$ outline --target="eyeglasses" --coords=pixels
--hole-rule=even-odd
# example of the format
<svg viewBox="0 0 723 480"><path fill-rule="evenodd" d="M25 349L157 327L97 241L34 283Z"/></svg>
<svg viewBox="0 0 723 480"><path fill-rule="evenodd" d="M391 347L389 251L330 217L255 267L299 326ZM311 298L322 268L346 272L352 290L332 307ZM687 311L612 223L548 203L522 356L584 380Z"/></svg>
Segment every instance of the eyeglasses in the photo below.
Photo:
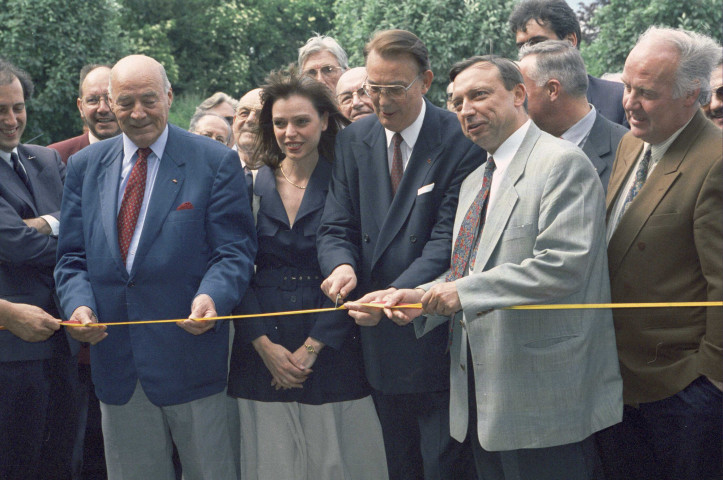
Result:
<svg viewBox="0 0 723 480"><path fill-rule="evenodd" d="M366 81L363 85L363 88L367 95L372 98L379 98L383 93L388 99L398 100L403 99L406 95L408 91L419 78L418 75L408 86L396 85L382 85L370 84Z"/></svg>
<svg viewBox="0 0 723 480"><path fill-rule="evenodd" d="M337 100L340 106L347 106L352 104L354 95L356 95L360 101L364 98L366 98L367 94L363 87L361 87L356 90L349 92L344 92L338 95L337 96Z"/></svg>
<svg viewBox="0 0 723 480"><path fill-rule="evenodd" d="M109 105L108 94L104 94L102 95L95 95L84 97L82 101L87 106L92 107L96 107L100 105L101 100L105 101L106 105Z"/></svg>
<svg viewBox="0 0 723 480"><path fill-rule="evenodd" d="M328 77L334 74L334 73L342 68L330 65L326 65L318 69L313 68L303 71L304 75L314 78L318 77L317 76L320 72L324 77Z"/></svg>

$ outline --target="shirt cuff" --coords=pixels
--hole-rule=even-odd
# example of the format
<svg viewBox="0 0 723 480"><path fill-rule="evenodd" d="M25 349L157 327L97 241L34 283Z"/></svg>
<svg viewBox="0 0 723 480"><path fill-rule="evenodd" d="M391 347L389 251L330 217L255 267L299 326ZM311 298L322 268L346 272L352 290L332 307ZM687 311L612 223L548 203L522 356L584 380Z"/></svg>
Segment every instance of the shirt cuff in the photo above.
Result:
<svg viewBox="0 0 723 480"><path fill-rule="evenodd" d="M48 224L51 229L51 236L53 236L57 237L59 232L59 224L60 224L59 220L54 217L50 215L43 215L39 218L43 218Z"/></svg>

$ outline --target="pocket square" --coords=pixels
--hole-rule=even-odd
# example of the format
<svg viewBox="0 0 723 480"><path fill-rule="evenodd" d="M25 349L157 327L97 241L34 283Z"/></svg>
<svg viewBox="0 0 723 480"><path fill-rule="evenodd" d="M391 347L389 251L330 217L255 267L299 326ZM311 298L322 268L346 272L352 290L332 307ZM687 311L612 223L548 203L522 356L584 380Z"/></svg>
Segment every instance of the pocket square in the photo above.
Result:
<svg viewBox="0 0 723 480"><path fill-rule="evenodd" d="M183 210L192 209L194 208L191 202L185 202L178 206L176 210Z"/></svg>
<svg viewBox="0 0 723 480"><path fill-rule="evenodd" d="M418 189L418 193L417 194L418 196L432 191L435 184L436 183L432 183Z"/></svg>

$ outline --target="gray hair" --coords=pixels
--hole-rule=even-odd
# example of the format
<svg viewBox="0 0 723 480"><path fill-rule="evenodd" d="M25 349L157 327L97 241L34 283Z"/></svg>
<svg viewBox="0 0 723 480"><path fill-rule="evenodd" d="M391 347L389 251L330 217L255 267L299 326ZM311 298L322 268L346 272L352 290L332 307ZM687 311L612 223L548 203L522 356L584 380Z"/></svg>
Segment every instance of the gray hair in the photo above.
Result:
<svg viewBox="0 0 723 480"><path fill-rule="evenodd" d="M210 112L204 111L198 112L198 111L191 117L188 131L192 133L197 133L197 129L198 125L201 119L207 116L216 117L222 120L227 127L226 144L229 143L232 135L232 131L231 127L228 123L225 118L217 114Z"/></svg>
<svg viewBox="0 0 723 480"><path fill-rule="evenodd" d="M303 69L303 65L309 56L320 51L329 51L335 56L343 72L348 69L348 60L346 52L344 50L334 38L327 36L317 34L309 39L298 51L298 65L299 69Z"/></svg>
<svg viewBox="0 0 723 480"><path fill-rule="evenodd" d="M711 95L710 78L713 69L717 61L721 56L721 47L711 38L705 35L686 30L651 26L638 39L636 46L644 42L654 40L667 43L676 49L679 54L679 61L675 76L673 87L673 98L680 98L700 88L700 92L697 99L699 105L709 104Z"/></svg>
<svg viewBox="0 0 723 480"><path fill-rule="evenodd" d="M238 101L227 94L219 91L215 93L211 96L207 98L200 104L196 107L195 113L201 113L211 109L223 103L229 103L233 107L234 113L238 107Z"/></svg>
<svg viewBox="0 0 723 480"><path fill-rule="evenodd" d="M530 72L530 76L535 82L537 86L544 86L551 78L558 80L565 92L574 97L582 97L586 96L588 81L585 65L578 49L566 40L548 40L532 45L526 45L522 47L519 53L520 60L529 55L535 55L535 66L534 71Z"/></svg>

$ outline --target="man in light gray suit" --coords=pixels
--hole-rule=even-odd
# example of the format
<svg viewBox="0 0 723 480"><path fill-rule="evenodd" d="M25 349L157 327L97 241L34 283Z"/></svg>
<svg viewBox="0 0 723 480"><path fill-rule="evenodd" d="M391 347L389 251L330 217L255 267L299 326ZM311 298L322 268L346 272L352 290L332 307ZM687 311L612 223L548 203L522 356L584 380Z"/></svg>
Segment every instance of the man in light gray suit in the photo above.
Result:
<svg viewBox="0 0 723 480"><path fill-rule="evenodd" d="M528 97L528 113L530 118L544 131L579 146L591 161L606 191L618 145L628 129L605 118L587 99L588 78L583 60L577 48L567 41L561 40L547 40L536 44L522 46L519 55L519 67L524 79Z"/></svg>
<svg viewBox="0 0 723 480"><path fill-rule="evenodd" d="M521 74L512 61L494 56L465 59L454 66L449 76L454 83L453 102L464 134L490 154L486 163L468 176L462 184L455 222L451 268L443 277L415 289L400 290L386 297L386 306L420 302L426 316L414 321L419 336L444 323L451 331L451 383L450 422L451 436L460 441L471 434L478 476L483 479L591 479L597 458L591 434L622 420L622 392L611 313L608 309L509 310L504 307L528 304L590 304L610 301L606 251L603 189L593 167L579 148L541 131L526 115L526 93ZM420 314L419 309L385 309L386 315L404 325Z"/></svg>

